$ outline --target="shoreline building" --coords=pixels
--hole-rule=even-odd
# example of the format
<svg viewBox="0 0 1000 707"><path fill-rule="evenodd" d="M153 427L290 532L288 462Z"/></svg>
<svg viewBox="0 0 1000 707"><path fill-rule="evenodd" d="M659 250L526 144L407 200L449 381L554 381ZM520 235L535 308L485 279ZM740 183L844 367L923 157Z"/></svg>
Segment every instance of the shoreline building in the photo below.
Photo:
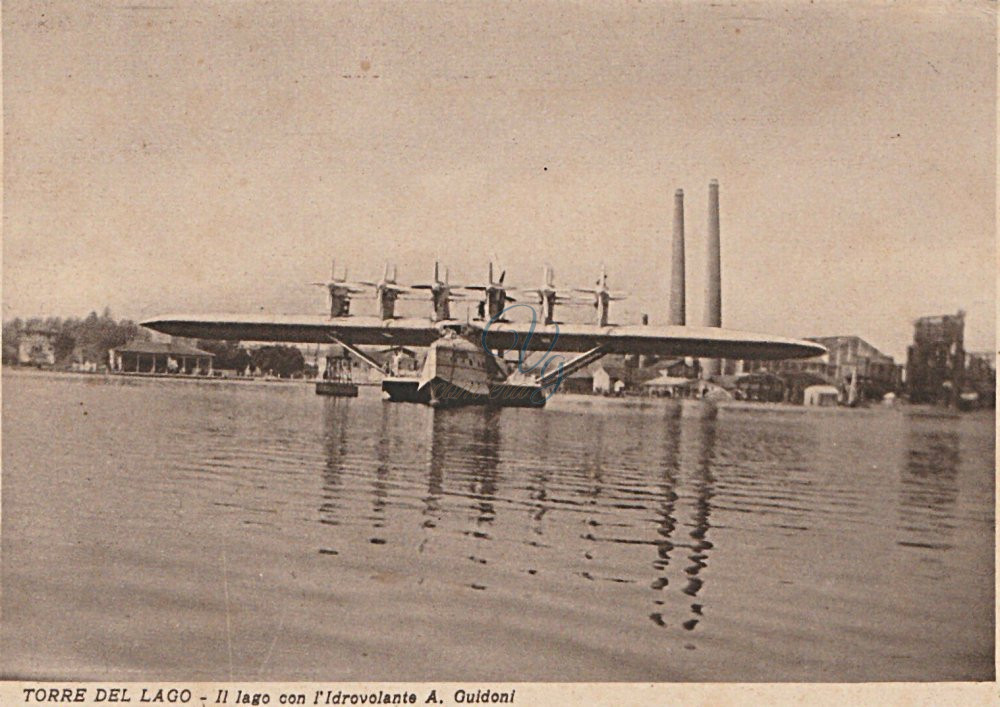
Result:
<svg viewBox="0 0 1000 707"><path fill-rule="evenodd" d="M212 375L214 354L183 343L173 342L134 341L110 351L110 367L113 373L144 373L206 375Z"/></svg>
<svg viewBox="0 0 1000 707"><path fill-rule="evenodd" d="M29 329L22 332L17 338L17 362L22 365L51 366L55 364L55 348L54 343L59 332L42 329Z"/></svg>
<svg viewBox="0 0 1000 707"><path fill-rule="evenodd" d="M911 402L919 403L956 404L964 383L965 356L964 345L964 326L965 312L960 310L956 315L923 316L914 322L914 343L908 347L906 372L907 390Z"/></svg>
<svg viewBox="0 0 1000 707"><path fill-rule="evenodd" d="M737 375L755 372L767 372L782 376L786 385L786 401L801 403L805 388L811 385L832 385L845 393L854 381L862 398L880 398L889 392L896 393L902 387L902 366L896 364L892 357L882 352L859 336L807 337L827 348L827 353L813 358L769 361L754 361L724 360L723 365L723 374Z"/></svg>
<svg viewBox="0 0 1000 707"><path fill-rule="evenodd" d="M995 407L995 384L996 376L994 360L994 353L988 352L966 352L964 378L966 391L976 393L976 403L980 407Z"/></svg>
<svg viewBox="0 0 1000 707"><path fill-rule="evenodd" d="M644 366L637 365L637 359L626 355L622 356L609 355L590 367L592 378L592 392L596 394L650 394L666 392L660 389L664 383L673 388L678 380L693 382L697 374L697 366L689 365L685 359L665 359L656 361ZM654 381L660 381L652 386L646 385ZM671 394L677 392L671 389Z"/></svg>

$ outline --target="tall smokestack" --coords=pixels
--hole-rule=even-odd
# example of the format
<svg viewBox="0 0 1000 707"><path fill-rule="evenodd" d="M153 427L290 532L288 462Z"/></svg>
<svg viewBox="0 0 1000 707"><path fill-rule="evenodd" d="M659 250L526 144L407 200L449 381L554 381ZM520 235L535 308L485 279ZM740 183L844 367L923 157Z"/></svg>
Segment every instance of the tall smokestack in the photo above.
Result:
<svg viewBox="0 0 1000 707"><path fill-rule="evenodd" d="M708 254L706 296L706 307L704 317L704 325L708 327L721 327L722 322L721 291L721 256L719 202L719 187L717 179L712 179L709 184L708 227L708 237L707 250ZM705 359L703 363L704 377L709 378L720 373L719 359Z"/></svg>
<svg viewBox="0 0 1000 707"><path fill-rule="evenodd" d="M669 307L669 325L684 325L686 321L685 258L683 190L679 189L675 191L672 245L672 258L671 285Z"/></svg>

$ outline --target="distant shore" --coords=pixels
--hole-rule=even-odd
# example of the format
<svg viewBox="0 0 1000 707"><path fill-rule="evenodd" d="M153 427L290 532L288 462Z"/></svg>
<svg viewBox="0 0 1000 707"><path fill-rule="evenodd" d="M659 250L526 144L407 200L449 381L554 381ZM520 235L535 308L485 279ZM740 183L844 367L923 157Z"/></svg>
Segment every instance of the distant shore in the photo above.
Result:
<svg viewBox="0 0 1000 707"><path fill-rule="evenodd" d="M840 406L808 406L784 403L730 400L708 401L693 399L635 396L617 397L583 393L560 393L549 399L546 407L561 409L604 408L675 408L685 418L697 411L709 410L723 414L744 412L776 414L861 414L879 412L901 411L911 416L938 418L950 418L985 412L979 411L961 412L953 409L902 402L889 406L876 403L856 408ZM100 379L122 381L157 380L187 383L247 385L312 385L321 379L293 378L198 376L170 374L87 372L5 365L0 368L3 374L30 377L63 377L69 379ZM356 383L361 389L378 390L380 383ZM365 393L366 398L373 393Z"/></svg>
<svg viewBox="0 0 1000 707"><path fill-rule="evenodd" d="M275 384L279 385L300 384L313 384L319 379L309 378L296 378L213 376L155 373L128 373L92 372L51 369L42 369L26 366L14 366L6 365L1 368L4 374L10 373L28 376L60 376L85 379L100 378L118 380L165 380L198 383L238 384L242 385L257 384ZM360 383L357 385L377 385Z"/></svg>

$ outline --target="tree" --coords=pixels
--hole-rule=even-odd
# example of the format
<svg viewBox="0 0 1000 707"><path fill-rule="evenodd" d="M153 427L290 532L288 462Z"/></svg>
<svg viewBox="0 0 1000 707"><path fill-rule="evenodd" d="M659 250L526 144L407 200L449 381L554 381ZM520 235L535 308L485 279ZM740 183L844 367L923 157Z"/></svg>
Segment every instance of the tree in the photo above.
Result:
<svg viewBox="0 0 1000 707"><path fill-rule="evenodd" d="M24 321L17 319L3 323L4 360L10 362L16 359L17 340L23 331L31 329L40 329L54 333L53 346L57 364L66 364L75 351L85 360L97 362L106 360L108 350L119 347L135 339L149 339L149 333L130 320L124 319L117 322L112 318L110 310L106 307L101 317L92 311L86 319L50 317L44 319L37 317Z"/></svg>
<svg viewBox="0 0 1000 707"><path fill-rule="evenodd" d="M76 343L74 337L64 331L57 334L53 342L53 351L56 362L63 362L73 353Z"/></svg>
<svg viewBox="0 0 1000 707"><path fill-rule="evenodd" d="M264 372L270 372L281 377L289 377L303 371L305 363L304 358L300 350L296 347L279 345L268 345L255 350L250 353L252 365Z"/></svg>
<svg viewBox="0 0 1000 707"><path fill-rule="evenodd" d="M215 354L214 367L218 369L234 369L238 371L244 371L251 362L251 357L245 349L241 347L239 342L220 340L198 340L197 347L210 353Z"/></svg>

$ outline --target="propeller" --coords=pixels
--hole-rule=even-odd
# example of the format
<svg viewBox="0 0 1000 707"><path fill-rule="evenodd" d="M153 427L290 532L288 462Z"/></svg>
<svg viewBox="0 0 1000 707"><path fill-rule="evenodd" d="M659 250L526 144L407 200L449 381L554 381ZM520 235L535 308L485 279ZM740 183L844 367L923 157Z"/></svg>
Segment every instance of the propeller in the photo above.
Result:
<svg viewBox="0 0 1000 707"><path fill-rule="evenodd" d="M330 305L330 317L344 317L349 316L351 294L363 293L364 289L360 283L351 282L347 280L347 269L345 265L343 277L338 279L336 269L336 260L334 259L331 266L331 279L325 282L313 282L312 285L324 287L328 290Z"/></svg>
<svg viewBox="0 0 1000 707"><path fill-rule="evenodd" d="M387 291L392 291L398 294L408 292L411 288L397 284L397 276L398 270L396 266L386 262L382 279L376 282L370 281L357 281L355 284L370 288L375 288L375 297L380 297L382 292Z"/></svg>
<svg viewBox="0 0 1000 707"><path fill-rule="evenodd" d="M379 314L384 319L390 319L394 317L394 303L400 294L410 292L410 288L396 284L397 271L396 267L386 263L382 279L377 282L365 280L348 280L346 266L343 277L337 277L336 266L336 261L333 261L330 280L325 282L316 282L311 284L326 287L330 295L330 305L331 317L348 316L351 295L373 289L375 298L379 303Z"/></svg>
<svg viewBox="0 0 1000 707"><path fill-rule="evenodd" d="M400 285L396 282L398 270L393 264L390 271L390 264L386 262L383 277L378 283L366 283L374 288L375 299L378 301L379 315L383 320L395 318L395 303L399 295L413 291L409 287Z"/></svg>
<svg viewBox="0 0 1000 707"><path fill-rule="evenodd" d="M554 280L554 271L551 265L547 264L543 266L543 274L542 285L537 288L512 288L515 292L536 295L540 300L545 298L554 296L556 302L564 303L582 303L583 301L572 297L573 289L560 289L555 287Z"/></svg>
<svg viewBox="0 0 1000 707"><path fill-rule="evenodd" d="M484 296L479 305L479 318L492 320L500 317L506 306L507 302L516 302L517 300L507 294L507 290L504 284L506 270L501 271L499 279L494 280L494 271L493 262L489 261L487 285L464 285L461 289L472 291L482 291Z"/></svg>
<svg viewBox="0 0 1000 707"><path fill-rule="evenodd" d="M345 289L353 293L362 292L371 288L382 288L404 292L408 290L406 286L398 285L396 281L397 273L397 267L386 262L382 279L378 281L364 280L347 280L347 267L345 266L343 277L336 277L336 265L335 260L331 279L324 282L311 282L312 285Z"/></svg>
<svg viewBox="0 0 1000 707"><path fill-rule="evenodd" d="M542 318L545 324L555 323L555 309L557 304L574 305L589 305L593 303L588 300L583 300L573 295L573 289L557 289L554 283L554 270L550 264L544 264L543 269L542 285L538 288L522 288L517 291L535 296L542 311Z"/></svg>
<svg viewBox="0 0 1000 707"><path fill-rule="evenodd" d="M480 284L456 286L457 289L488 292L493 291L498 292L502 292L506 301L513 302L518 301L514 298L506 295L507 289L504 285L506 270L502 270L499 279L494 280L494 266L491 260L488 267L488 278L486 284L478 285ZM516 288L509 288L513 290Z"/></svg>
<svg viewBox="0 0 1000 707"><path fill-rule="evenodd" d="M430 290L434 320L439 321L451 318L450 307L450 302L470 299L462 294L453 294L454 289L466 289L459 286L454 286L449 283L449 268L445 268L444 280L440 278L440 263L435 260L433 282L411 285L410 289L414 291L419 290Z"/></svg>
<svg viewBox="0 0 1000 707"><path fill-rule="evenodd" d="M616 291L609 290L607 281L608 277L606 267L602 264L600 274L593 287L588 287L584 288L578 287L571 288L573 292L581 293L594 294L598 299L606 295L610 301L617 301L625 299L630 295L626 292Z"/></svg>
<svg viewBox="0 0 1000 707"><path fill-rule="evenodd" d="M600 327L608 325L609 308L610 302L625 299L629 294L621 292L612 292L608 287L607 281L608 279L606 267L602 264L601 268L601 272L593 288L573 288L574 292L587 293L593 293L593 298L592 305L597 312L597 323Z"/></svg>
<svg viewBox="0 0 1000 707"><path fill-rule="evenodd" d="M363 286L368 285L365 283L348 281L347 278L348 271L345 265L343 276L338 278L336 272L336 260L332 260L331 276L330 280L322 282L312 282L311 285L315 286L326 287L332 291L336 290L345 293L359 293L364 291Z"/></svg>

